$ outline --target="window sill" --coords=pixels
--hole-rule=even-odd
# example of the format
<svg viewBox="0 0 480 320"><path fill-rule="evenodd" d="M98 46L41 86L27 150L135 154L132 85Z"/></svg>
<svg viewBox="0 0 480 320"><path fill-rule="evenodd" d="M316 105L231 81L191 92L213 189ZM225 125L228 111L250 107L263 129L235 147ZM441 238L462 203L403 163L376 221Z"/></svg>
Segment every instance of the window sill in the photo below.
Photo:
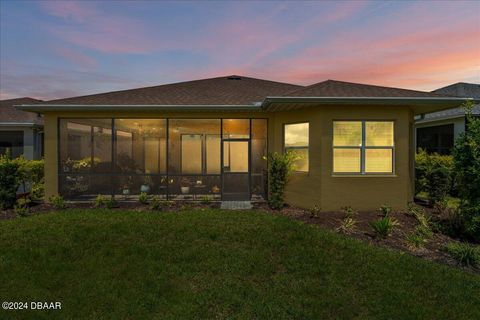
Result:
<svg viewBox="0 0 480 320"><path fill-rule="evenodd" d="M335 177L354 178L361 178L365 177L372 178L394 178L399 177L395 174L332 174L331 177Z"/></svg>

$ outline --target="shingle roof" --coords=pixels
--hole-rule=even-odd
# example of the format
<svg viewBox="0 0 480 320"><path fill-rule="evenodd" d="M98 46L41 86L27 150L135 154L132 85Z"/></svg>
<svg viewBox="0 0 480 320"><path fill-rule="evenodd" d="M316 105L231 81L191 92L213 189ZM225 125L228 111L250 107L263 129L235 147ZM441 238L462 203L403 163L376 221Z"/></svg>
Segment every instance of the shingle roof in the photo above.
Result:
<svg viewBox="0 0 480 320"><path fill-rule="evenodd" d="M43 103L51 105L148 105L253 105L254 103L263 101L268 95L282 95L287 92L301 88L302 86L272 81L240 76L225 76L221 77L148 87L83 96L53 100Z"/></svg>
<svg viewBox="0 0 480 320"><path fill-rule="evenodd" d="M448 86L437 89L431 92L442 94L445 94L458 97L473 98L480 99L480 84L477 84L460 82ZM416 122L438 120L452 118L461 117L465 115L465 111L462 107L458 107L441 111L425 114L424 118ZM472 113L476 115L480 115L480 104L476 104L472 109Z"/></svg>
<svg viewBox="0 0 480 320"><path fill-rule="evenodd" d="M362 84L332 80L326 80L285 94L282 96L293 97L433 97L431 98L445 97L445 95L427 92L413 90Z"/></svg>
<svg viewBox="0 0 480 320"><path fill-rule="evenodd" d="M43 117L38 116L38 114L19 110L14 107L15 105L26 104L37 104L43 101L27 97L12 99L4 100L0 100L0 123L33 123L37 125L43 125Z"/></svg>

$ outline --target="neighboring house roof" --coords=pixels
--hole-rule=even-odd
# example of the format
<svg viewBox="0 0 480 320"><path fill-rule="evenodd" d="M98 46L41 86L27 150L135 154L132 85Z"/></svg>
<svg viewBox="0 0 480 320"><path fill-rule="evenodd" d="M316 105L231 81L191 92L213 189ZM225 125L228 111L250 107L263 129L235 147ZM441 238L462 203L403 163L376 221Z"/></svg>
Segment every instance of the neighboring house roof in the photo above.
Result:
<svg viewBox="0 0 480 320"><path fill-rule="evenodd" d="M391 106L406 105L411 107L416 114L435 111L460 105L463 99L427 92L329 80L306 87L297 85L234 75L150 87L104 93L47 101L35 106L23 105L17 106L23 110L43 112L59 110L66 111L95 111L99 110L112 111L125 110L169 110L182 111L199 110L204 111L213 110L243 111L288 110L306 107L311 105L315 106L333 104L342 105L353 104Z"/></svg>
<svg viewBox="0 0 480 320"><path fill-rule="evenodd" d="M461 82L437 89L431 92L442 94L458 97L472 98L476 99L480 99L480 84L466 83ZM426 114L425 113L424 117L415 122L419 123L434 121L457 118L465 116L465 110L461 107ZM477 103L472 109L472 113L476 115L480 115L480 104Z"/></svg>
<svg viewBox="0 0 480 320"><path fill-rule="evenodd" d="M24 104L37 104L43 101L27 97L11 99L5 100L0 100L0 125L7 125L5 124L13 125L17 124L21 125L28 124L43 126L43 117L36 113L19 110L13 106Z"/></svg>
<svg viewBox="0 0 480 320"><path fill-rule="evenodd" d="M272 81L240 76L225 76L215 78L205 79L134 89L96 94L85 96L54 100L46 102L50 105L84 104L105 105L253 105L264 100L269 95L282 95L288 92L302 87L297 85Z"/></svg>
<svg viewBox="0 0 480 320"><path fill-rule="evenodd" d="M363 84L332 80L328 80L295 90L283 95L290 97L431 97L435 98L444 97L446 95L427 92L389 87Z"/></svg>

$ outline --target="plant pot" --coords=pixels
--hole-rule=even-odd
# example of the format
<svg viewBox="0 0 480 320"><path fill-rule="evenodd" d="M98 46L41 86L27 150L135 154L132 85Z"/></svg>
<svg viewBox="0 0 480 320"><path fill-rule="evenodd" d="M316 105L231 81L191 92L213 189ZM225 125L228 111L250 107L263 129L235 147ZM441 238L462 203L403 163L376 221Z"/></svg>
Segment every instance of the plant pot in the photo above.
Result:
<svg viewBox="0 0 480 320"><path fill-rule="evenodd" d="M123 195L126 196L130 194L130 193L129 189L123 189L122 192Z"/></svg>
<svg viewBox="0 0 480 320"><path fill-rule="evenodd" d="M140 191L142 192L149 193L150 191L150 186L148 185L141 185Z"/></svg>
<svg viewBox="0 0 480 320"><path fill-rule="evenodd" d="M189 194L190 190L190 187L186 186L188 187L181 187L181 193L184 194Z"/></svg>

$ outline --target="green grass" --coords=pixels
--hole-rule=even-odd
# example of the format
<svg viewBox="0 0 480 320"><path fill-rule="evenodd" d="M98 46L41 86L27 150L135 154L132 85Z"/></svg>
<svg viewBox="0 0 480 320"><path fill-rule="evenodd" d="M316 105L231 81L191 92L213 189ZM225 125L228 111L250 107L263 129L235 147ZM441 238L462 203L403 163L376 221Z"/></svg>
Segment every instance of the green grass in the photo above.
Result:
<svg viewBox="0 0 480 320"><path fill-rule="evenodd" d="M480 277L454 268L429 262L404 254L377 247L283 217L253 212L233 212L214 210L190 210L177 213L129 212L97 210L72 210L0 222L0 297L2 301L62 301L62 311L0 311L0 318L71 319L182 319L186 318L289 319L370 319L480 319Z"/></svg>

